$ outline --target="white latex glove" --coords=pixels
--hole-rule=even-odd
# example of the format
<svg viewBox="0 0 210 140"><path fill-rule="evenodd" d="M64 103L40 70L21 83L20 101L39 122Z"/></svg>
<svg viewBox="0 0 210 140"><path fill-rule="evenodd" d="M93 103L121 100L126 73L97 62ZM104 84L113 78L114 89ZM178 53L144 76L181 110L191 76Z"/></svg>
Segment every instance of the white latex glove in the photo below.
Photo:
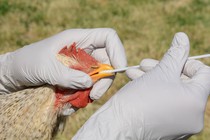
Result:
<svg viewBox="0 0 210 140"><path fill-rule="evenodd" d="M103 106L91 117L77 133L73 139L74 140L129 140L155 140L159 139L163 140L186 139L192 135L201 131L203 127L204 113L206 104L210 91L210 68L199 61L190 61L185 64L188 57L189 49L189 41L187 36L183 33L177 33L174 38L171 47L157 66L153 69L147 72L140 77L130 82L120 90ZM184 66L184 74L191 78L187 82L182 82L180 76Z"/></svg>
<svg viewBox="0 0 210 140"><path fill-rule="evenodd" d="M98 60L103 63L110 64L115 68L126 67L126 59L124 49L120 40L117 34L113 29L105 28L98 28L96 29L75 29L67 30L48 38L43 40L26 46L14 52L8 53L4 55L0 55L0 93L8 93L16 91L24 88L30 86L37 86L42 85L47 83L53 85L58 85L66 88L81 89L90 87L92 85L92 81L90 77L86 74L82 72L75 70L67 68L56 59L56 55L64 46L68 46L75 42L76 42L78 48L82 48L89 53ZM101 97L109 87L114 79L112 78L104 78L97 82L94 86L90 94L92 99L97 99Z"/></svg>

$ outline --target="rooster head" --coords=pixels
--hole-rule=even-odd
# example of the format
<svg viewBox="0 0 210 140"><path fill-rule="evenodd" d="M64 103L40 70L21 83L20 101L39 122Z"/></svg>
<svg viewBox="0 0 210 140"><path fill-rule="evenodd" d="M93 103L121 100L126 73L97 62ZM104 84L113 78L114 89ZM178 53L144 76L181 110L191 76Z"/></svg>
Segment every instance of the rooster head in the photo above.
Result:
<svg viewBox="0 0 210 140"><path fill-rule="evenodd" d="M111 70L113 69L110 65L106 64L102 64L99 62L94 58L87 53L82 49L78 48L76 48L76 43L74 43L69 47L66 46L62 49L61 49L57 56L58 60L62 62L64 65L73 69L82 71L88 74L92 79L94 83L100 79L106 77L112 76L115 74L111 73L100 73L101 71L106 70Z"/></svg>

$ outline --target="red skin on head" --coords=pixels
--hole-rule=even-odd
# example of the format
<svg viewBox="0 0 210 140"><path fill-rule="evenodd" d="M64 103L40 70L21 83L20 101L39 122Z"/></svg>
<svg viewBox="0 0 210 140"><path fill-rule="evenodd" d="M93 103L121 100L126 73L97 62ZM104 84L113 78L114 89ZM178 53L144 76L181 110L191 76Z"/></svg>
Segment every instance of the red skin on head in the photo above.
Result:
<svg viewBox="0 0 210 140"><path fill-rule="evenodd" d="M68 49L66 45L63 49L60 49L62 50L58 53L61 54L62 54L68 57L69 57L73 58L76 63L77 64L73 64L69 66L70 68L82 71L88 74L89 73L93 70L92 67L97 67L99 63L98 61L88 54L82 49L78 48L76 48L76 43L73 43Z"/></svg>

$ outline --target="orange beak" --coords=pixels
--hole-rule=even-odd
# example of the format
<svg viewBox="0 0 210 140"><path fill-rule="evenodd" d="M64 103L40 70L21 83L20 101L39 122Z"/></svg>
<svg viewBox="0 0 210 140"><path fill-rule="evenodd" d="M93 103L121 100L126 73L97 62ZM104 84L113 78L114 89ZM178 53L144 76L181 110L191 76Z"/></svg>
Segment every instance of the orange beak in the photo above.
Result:
<svg viewBox="0 0 210 140"><path fill-rule="evenodd" d="M91 72L89 74L92 79L94 83L100 79L105 77L109 77L114 75L114 73L100 73L101 71L108 70L113 70L113 67L109 66L111 65L105 64L98 64L100 65L96 67L92 67L94 70Z"/></svg>

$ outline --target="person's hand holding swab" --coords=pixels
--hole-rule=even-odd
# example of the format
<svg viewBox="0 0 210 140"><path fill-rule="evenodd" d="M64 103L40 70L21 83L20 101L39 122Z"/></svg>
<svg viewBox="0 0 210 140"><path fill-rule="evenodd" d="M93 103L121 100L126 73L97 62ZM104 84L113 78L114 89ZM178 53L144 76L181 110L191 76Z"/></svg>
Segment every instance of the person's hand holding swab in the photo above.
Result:
<svg viewBox="0 0 210 140"><path fill-rule="evenodd" d="M199 61L195 60L187 61L189 52L189 41L187 35L183 33L177 33L173 40L170 48L161 61L152 69L148 69L148 67L144 67L145 74L138 73L139 77L130 82L120 90L103 106L93 115L77 133L73 139L74 140L100 140L105 139L114 140L118 139L123 140L129 139L136 140L154 140L159 139L163 140L182 139L187 139L193 134L200 132L203 128L204 114L205 108L210 91L210 68ZM183 81L179 76L183 73L190 78ZM127 71L128 75L132 75L132 71ZM143 62L141 65L146 66Z"/></svg>

